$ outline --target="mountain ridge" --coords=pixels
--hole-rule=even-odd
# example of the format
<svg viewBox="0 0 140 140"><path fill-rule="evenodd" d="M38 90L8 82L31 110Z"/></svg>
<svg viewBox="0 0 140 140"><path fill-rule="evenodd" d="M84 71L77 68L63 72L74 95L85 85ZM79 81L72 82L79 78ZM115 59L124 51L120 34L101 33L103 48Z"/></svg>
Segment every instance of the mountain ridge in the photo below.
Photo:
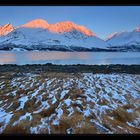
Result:
<svg viewBox="0 0 140 140"><path fill-rule="evenodd" d="M49 24L47 20L41 19L36 19L28 22L20 26L16 27L9 23L4 25L0 27L0 50L6 49L9 50L16 48L20 48L30 50L35 50L33 49L41 50L74 51L140 51L140 27L135 28L133 31L129 31L115 32L113 34L109 35L107 39L104 40L99 37L92 31L84 26L73 23L75 22L70 21L66 21L58 22L53 24Z"/></svg>
<svg viewBox="0 0 140 140"><path fill-rule="evenodd" d="M0 36L4 36L8 34L14 30L14 28L12 24L8 23L9 24L6 24L2 26L0 26Z"/></svg>
<svg viewBox="0 0 140 140"><path fill-rule="evenodd" d="M109 45L110 43L111 48L122 49L132 50L136 50L140 51L140 28L137 28L131 31L128 31L118 32L113 36L111 37L107 40L106 40Z"/></svg>
<svg viewBox="0 0 140 140"><path fill-rule="evenodd" d="M79 25L76 24L70 21L59 22L54 24L49 24L46 20L40 19L35 19L14 29L14 30L5 36L0 37L0 48L6 47L7 48L19 47L29 49L45 49L58 50L62 50L73 51L90 50L93 48L99 48L106 49L105 45L106 46L107 46L106 42L101 39L95 35L92 31L83 26Z"/></svg>
<svg viewBox="0 0 140 140"><path fill-rule="evenodd" d="M33 20L29 22L28 22L25 24L19 27L32 28L41 28L49 30L50 32L59 33L69 32L73 30L74 29L75 29L89 36L96 36L92 31L83 26L75 24L74 22L70 21L56 22L58 23L53 24L49 24L46 20L42 19L37 19Z"/></svg>

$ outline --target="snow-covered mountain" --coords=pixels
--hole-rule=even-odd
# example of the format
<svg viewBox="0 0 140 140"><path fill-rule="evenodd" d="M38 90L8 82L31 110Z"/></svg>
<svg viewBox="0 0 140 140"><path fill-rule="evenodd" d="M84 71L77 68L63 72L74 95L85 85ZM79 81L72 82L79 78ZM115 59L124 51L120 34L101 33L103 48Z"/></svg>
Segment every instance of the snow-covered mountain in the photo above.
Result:
<svg viewBox="0 0 140 140"><path fill-rule="evenodd" d="M106 49L107 43L103 40L98 37L91 31L85 27L83 26L78 25L70 21L59 22L59 23L54 24L50 24L46 21L42 19L36 19L18 27L14 29L8 33L4 34L5 33L1 34L0 41L0 49L9 49L7 50L14 48L23 48L29 50L37 49L38 50L46 49L51 50L65 50L74 51L72 50L79 51L85 50L100 49Z"/></svg>
<svg viewBox="0 0 140 140"><path fill-rule="evenodd" d="M68 51L140 51L140 28L136 28L135 30L131 31L116 32L112 34L105 40L100 39L97 35L90 30L83 26L79 25L76 24L70 21L59 22L54 24L49 24L46 20L40 19L36 19L17 27L13 27L13 25L9 24L9 23L5 25L0 27L0 50L32 50L47 50Z"/></svg>
<svg viewBox="0 0 140 140"><path fill-rule="evenodd" d="M109 36L107 40L106 41L109 45L111 49L126 51L125 50L129 51L127 50L134 51L140 51L140 28L136 28L136 29L132 31L116 32Z"/></svg>
<svg viewBox="0 0 140 140"><path fill-rule="evenodd" d="M14 30L14 27L10 24L9 23L5 25L0 27L0 36L4 36L8 34Z"/></svg>

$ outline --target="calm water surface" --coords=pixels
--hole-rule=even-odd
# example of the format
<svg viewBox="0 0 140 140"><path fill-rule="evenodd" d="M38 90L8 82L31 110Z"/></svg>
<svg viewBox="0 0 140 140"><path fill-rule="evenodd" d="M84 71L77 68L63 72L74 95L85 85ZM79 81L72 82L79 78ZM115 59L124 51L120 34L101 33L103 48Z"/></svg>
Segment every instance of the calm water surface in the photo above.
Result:
<svg viewBox="0 0 140 140"><path fill-rule="evenodd" d="M129 64L127 65L136 64L140 64L140 52L52 52L34 51L18 52L6 51L0 51L0 64L16 64L20 65L29 64L44 64L48 63L59 64L93 64L91 65L98 64L121 64Z"/></svg>

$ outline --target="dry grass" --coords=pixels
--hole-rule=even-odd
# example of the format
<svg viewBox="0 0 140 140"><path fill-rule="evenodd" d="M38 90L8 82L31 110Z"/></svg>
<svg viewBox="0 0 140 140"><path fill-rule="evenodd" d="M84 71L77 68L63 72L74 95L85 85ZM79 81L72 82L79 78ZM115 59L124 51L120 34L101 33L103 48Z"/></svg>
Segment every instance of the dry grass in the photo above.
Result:
<svg viewBox="0 0 140 140"><path fill-rule="evenodd" d="M103 118L103 126L112 131L114 131L114 133L119 134L124 134L128 133L139 134L140 133L140 129L130 126L126 123L125 122L121 122L120 120L114 118L113 120L109 118L109 116L108 115L104 115Z"/></svg>
<svg viewBox="0 0 140 140"><path fill-rule="evenodd" d="M38 76L33 77L34 79L29 80L28 77L24 77L24 76L19 79L15 80L15 82L12 87L11 80L7 77L2 80L4 86L0 92L0 100L5 102L0 103L0 107L4 106L3 108L7 113L11 111L14 114L4 132L8 134L9 132L14 134L17 130L17 134L20 134L21 132L26 133L30 132L29 128L41 125L41 119L46 117L50 117L54 113L54 118L51 118L47 123L51 126L52 134L67 134L67 129L72 128L72 133L77 134L90 134L101 133L97 129L98 126L91 124L91 120L95 119L96 121L97 117L94 113L87 117L86 117L81 113L79 113L78 106L82 111L87 109L88 104L91 109L95 109L95 102L91 101L87 101L86 98L88 96L91 98L95 98L91 95L85 95L86 88L90 88L88 85L94 86L95 91L92 93L97 95L98 102L96 102L99 105L105 105L109 106L111 104L105 99L101 98L98 92L102 91L110 96L113 94L106 93L104 84L99 78L95 78L93 83L86 84L86 82L81 80L81 74L59 73L54 73L52 72ZM105 110L106 114L100 112L100 110L97 110L97 114L101 113L101 117L102 125L114 133L130 133L128 132L136 133L140 133L140 129L139 129L134 126L129 126L126 122L134 122L135 119L139 117L140 114L139 99L135 100L133 105L132 91L130 90L126 96L125 94L125 98L130 101L130 104L125 105L120 107L113 111L111 110ZM59 103L63 103L60 106L63 111L63 115L61 116L59 125L52 125L53 119L57 117L57 112L55 109L58 107ZM27 112L31 113L32 118L30 122L28 117L26 120L22 120L19 125L12 127L12 124L16 121ZM18 97L28 96L28 101L23 105L25 105L23 110L15 111L19 106ZM71 99L72 101L70 107L72 107L74 112L71 116L67 116L70 112L66 109L70 108L63 102L67 99ZM33 110L34 111L38 111L41 107L42 101L46 101L50 106L48 109L44 108L40 113L34 114ZM45 82L43 89L40 90L36 96L31 99L31 95ZM54 95L57 100L55 104L52 104L53 97L51 98L48 97L50 92L56 91ZM49 132L47 126L45 128L41 128L39 133L46 134ZM69 81L71 77L73 80L70 86L63 88L65 82ZM84 89L80 89L76 80L80 80L84 85ZM65 95L63 99L60 99L63 90L69 90L69 92ZM16 97L11 94L5 95L8 93L12 93L13 91L17 91ZM99 82L101 89L98 87L96 87L96 82ZM127 109L132 109L135 111L132 113L127 111ZM80 104L76 103L75 100L79 100L83 103ZM118 99L111 99L116 103L118 103ZM48 85L48 81L44 78L48 78L49 82L52 81L52 83ZM20 85L24 85L22 89L18 89ZM123 94L117 88L118 94ZM40 95L44 94L41 101ZM29 86L34 82L32 87ZM137 107L133 106L137 103ZM0 123L0 126L4 125ZM113 120L110 116L115 119ZM122 104L124 103L119 102ZM13 105L10 104L13 103ZM17 86L16 84L17 81ZM110 84L111 86L111 81Z"/></svg>
<svg viewBox="0 0 140 140"><path fill-rule="evenodd" d="M115 119L120 121L121 122L126 122L129 121L127 122L134 120L135 118L135 114L133 113L128 113L125 109L121 108L120 108L116 110L115 109L112 113L112 117L113 115Z"/></svg>
<svg viewBox="0 0 140 140"><path fill-rule="evenodd" d="M8 112L12 111L17 109L20 105L19 101L13 101L12 107L11 105L10 108L7 109Z"/></svg>
<svg viewBox="0 0 140 140"><path fill-rule="evenodd" d="M12 125L15 121L19 121L18 120L23 114L24 116L26 112L24 110L21 110L17 111L13 111L13 115L14 114L11 119L9 125Z"/></svg>
<svg viewBox="0 0 140 140"><path fill-rule="evenodd" d="M47 93L42 96L42 101L47 101L48 99L48 94Z"/></svg>
<svg viewBox="0 0 140 140"><path fill-rule="evenodd" d="M31 126L35 127L36 126L40 124L40 119L41 121L42 116L38 114L33 114L32 117L33 118L31 122Z"/></svg>
<svg viewBox="0 0 140 140"><path fill-rule="evenodd" d="M19 89L17 92L17 94L27 94L28 92L27 91L23 89Z"/></svg>
<svg viewBox="0 0 140 140"><path fill-rule="evenodd" d="M83 116L84 115L78 114L74 114L74 115L69 117L64 115L60 120L60 122L58 126L56 126L52 125L52 134L66 134L68 129L71 128L72 128L72 133L75 134L93 134L98 133L98 131L95 126L91 125L92 124L88 122L90 121L84 119ZM82 125L80 126L82 127L78 127L78 124Z"/></svg>
<svg viewBox="0 0 140 140"><path fill-rule="evenodd" d="M71 128L72 126L72 128L76 127L76 125L80 122L84 120L82 119L84 119L82 115L77 113L77 114L72 115L74 116L68 116L64 115L61 117L59 125L57 126L52 125L52 134L66 134L67 133L67 129Z"/></svg>
<svg viewBox="0 0 140 140"><path fill-rule="evenodd" d="M66 134L67 133L66 130L71 127L70 123L66 120L61 120L59 125L57 126L52 125L52 134Z"/></svg>
<svg viewBox="0 0 140 140"><path fill-rule="evenodd" d="M28 112L32 112L37 110L40 106L41 105L41 101L38 100L38 102L36 97L33 97L33 98L27 101L24 106L24 110Z"/></svg>
<svg viewBox="0 0 140 140"><path fill-rule="evenodd" d="M76 89L72 88L71 90L70 88L69 94L66 94L71 96L69 97L73 100L77 99L79 97L85 99L86 99L86 96L84 94L84 90L82 89Z"/></svg>
<svg viewBox="0 0 140 140"><path fill-rule="evenodd" d="M44 73L43 76L43 77L47 77L46 76L50 78L66 78L70 76L70 74L69 73L65 73L65 74L61 72L46 72L48 73Z"/></svg>
<svg viewBox="0 0 140 140"><path fill-rule="evenodd" d="M44 119L44 117L48 117L51 116L54 112L55 114L55 111L56 107L54 106L52 106L46 110L41 111L40 114Z"/></svg>
<svg viewBox="0 0 140 140"><path fill-rule="evenodd" d="M21 125L11 126L9 125L4 129L3 134L12 134L16 135L21 134L28 134L31 132L26 128L24 127L26 126L19 124Z"/></svg>
<svg viewBox="0 0 140 140"><path fill-rule="evenodd" d="M64 105L62 108L63 111L65 115L68 115L69 113L69 111L68 111L66 106Z"/></svg>
<svg viewBox="0 0 140 140"><path fill-rule="evenodd" d="M89 124L83 124L85 125L81 125L83 126L79 128L75 128L73 133L76 134L98 134L99 133L95 126L87 125Z"/></svg>
<svg viewBox="0 0 140 140"><path fill-rule="evenodd" d="M10 84L10 80L5 80L4 83L4 85L9 85Z"/></svg>

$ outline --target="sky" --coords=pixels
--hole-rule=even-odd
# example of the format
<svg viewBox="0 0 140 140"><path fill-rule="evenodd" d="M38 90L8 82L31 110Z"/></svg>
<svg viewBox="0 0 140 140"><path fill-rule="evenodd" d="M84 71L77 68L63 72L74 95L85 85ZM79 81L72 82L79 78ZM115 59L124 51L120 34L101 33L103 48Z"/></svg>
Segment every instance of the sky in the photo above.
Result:
<svg viewBox="0 0 140 140"><path fill-rule="evenodd" d="M1 26L8 23L14 24L12 25L16 27L26 23L32 20L40 18L47 20L49 24L51 24L62 21L71 21L79 25L82 25L93 31L97 36L103 39L104 39L114 32L125 31L131 31L138 27L140 27L140 6L0 6L0 26Z"/></svg>

